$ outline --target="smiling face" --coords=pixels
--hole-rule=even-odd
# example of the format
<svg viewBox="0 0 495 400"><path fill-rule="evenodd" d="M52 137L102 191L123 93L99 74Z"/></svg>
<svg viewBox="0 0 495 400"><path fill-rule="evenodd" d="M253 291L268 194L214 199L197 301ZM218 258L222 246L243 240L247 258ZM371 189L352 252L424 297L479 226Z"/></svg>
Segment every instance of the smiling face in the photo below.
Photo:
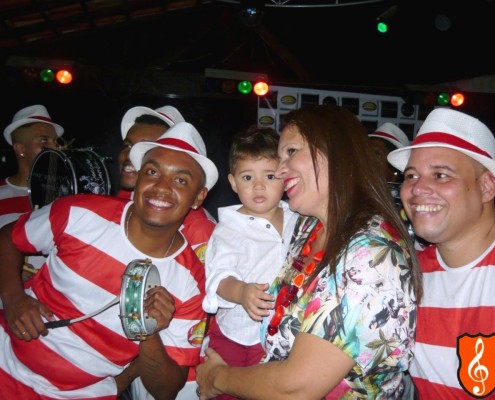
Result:
<svg viewBox="0 0 495 400"><path fill-rule="evenodd" d="M137 172L134 168L129 158L130 149L137 143L145 141L156 141L169 128L165 126L143 123L135 123L129 130L124 141L123 146L119 154L118 159L120 175L120 188L129 191L133 191L137 180Z"/></svg>
<svg viewBox="0 0 495 400"><path fill-rule="evenodd" d="M154 147L145 154L138 176L134 195L135 209L144 225L151 227L157 227L172 226L175 230L179 228L188 212L193 206L200 207L208 192L205 186L204 172L199 164L190 156L184 152L158 147Z"/></svg>
<svg viewBox="0 0 495 400"><path fill-rule="evenodd" d="M228 178L233 190L237 193L246 213L254 216L263 217L277 209L284 190L282 180L275 177L275 173L278 165L278 160L270 158L261 158L257 159L249 158L239 159L236 163L233 174L229 174Z"/></svg>
<svg viewBox="0 0 495 400"><path fill-rule="evenodd" d="M408 216L412 223L416 234L431 243L450 243L472 237L486 219L483 211L486 203L493 200L493 196L486 192L487 179L493 181L491 174L471 158L453 149L436 147L413 149L404 173L404 181L401 191L401 198Z"/></svg>
<svg viewBox="0 0 495 400"><path fill-rule="evenodd" d="M311 153L308 144L300 134L298 128L294 125L288 125L282 132L279 140L278 153L280 158L280 162L276 174L277 177L283 180L284 186L288 197L291 210L299 212L301 214L315 216L321 220L326 221L327 217L328 195L328 171L327 162L324 156L319 152L316 164L317 170L315 174Z"/></svg>

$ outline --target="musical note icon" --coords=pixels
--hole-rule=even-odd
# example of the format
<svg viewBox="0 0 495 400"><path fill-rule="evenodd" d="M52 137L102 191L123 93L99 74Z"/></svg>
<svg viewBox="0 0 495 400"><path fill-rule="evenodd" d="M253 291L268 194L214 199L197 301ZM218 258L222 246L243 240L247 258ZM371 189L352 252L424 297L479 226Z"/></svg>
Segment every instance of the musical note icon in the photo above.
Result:
<svg viewBox="0 0 495 400"><path fill-rule="evenodd" d="M468 366L468 375L474 382L481 383L481 389L478 385L473 386L473 393L478 396L482 396L486 389L485 386L485 382L489 376L489 372L488 368L480 363L482 357L484 352L484 343L482 338L478 338L475 345L475 356Z"/></svg>

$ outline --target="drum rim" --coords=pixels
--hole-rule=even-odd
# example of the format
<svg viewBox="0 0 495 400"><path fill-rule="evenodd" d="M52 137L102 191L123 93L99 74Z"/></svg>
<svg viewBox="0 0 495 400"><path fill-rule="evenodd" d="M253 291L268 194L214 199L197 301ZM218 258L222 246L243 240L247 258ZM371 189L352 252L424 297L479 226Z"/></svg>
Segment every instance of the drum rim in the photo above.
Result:
<svg viewBox="0 0 495 400"><path fill-rule="evenodd" d="M104 157L98 154L93 148L89 147L87 148L67 149L61 150L53 148L46 148L36 155L31 166L28 178L28 196L31 209L34 209L32 197L32 177L36 164L43 155L49 152L52 152L58 155L66 166L71 166L66 168L69 170L72 185L74 188L74 192L70 195L74 195L79 193L76 171L76 168L73 162L65 152L67 151L74 152L79 152L90 153L100 164L101 169L103 169L105 182L103 182L106 187L106 195L110 195L112 186L109 171L104 161Z"/></svg>
<svg viewBox="0 0 495 400"><path fill-rule="evenodd" d="M28 195L31 209L34 209L33 201L31 196L32 192L31 188L32 182L32 175L34 171L36 164L42 156L47 153L52 152L59 156L62 160L65 165L70 165L69 171L72 183L75 191L74 195L78 193L77 182L77 177L74 171L74 166L71 162L67 155L62 151L57 149L51 148L45 148L39 153L35 157L31 166L30 171L28 178Z"/></svg>
<svg viewBox="0 0 495 400"><path fill-rule="evenodd" d="M147 286L149 279L153 279L155 284L160 285L160 276L157 267L149 259L141 260L133 260L127 265L122 278L119 307L121 323L126 337L132 340L138 340L143 336L153 333L156 326L156 320L151 321L147 324L145 320L145 314L143 310L138 321L141 328L141 332L135 333L130 331L127 321L131 318L126 315L126 303L127 285L131 278L130 272L139 265L143 265L147 267L145 271L141 285L139 289L140 294L141 308L143 307L144 297L147 291ZM154 326L149 327L150 324Z"/></svg>

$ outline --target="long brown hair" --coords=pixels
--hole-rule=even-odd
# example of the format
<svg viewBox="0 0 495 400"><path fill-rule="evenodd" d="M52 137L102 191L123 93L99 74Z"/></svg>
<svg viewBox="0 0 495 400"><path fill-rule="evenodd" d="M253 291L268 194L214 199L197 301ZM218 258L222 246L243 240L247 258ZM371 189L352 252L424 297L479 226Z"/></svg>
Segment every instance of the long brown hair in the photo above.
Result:
<svg viewBox="0 0 495 400"><path fill-rule="evenodd" d="M326 157L328 170L328 186L330 190L328 196L326 250L325 258L314 272L313 278L328 264L331 272L335 273L338 260L345 250L352 237L365 226L373 216L378 215L396 229L400 238L404 240L408 255L405 260L410 271L417 302L422 298L422 277L413 242L397 210L390 192L384 179L378 172L379 168L370 147L366 129L354 114L346 108L333 105L310 105L290 112L282 117L282 126L292 125L296 127L309 146L316 179L317 175L316 161L318 152Z"/></svg>

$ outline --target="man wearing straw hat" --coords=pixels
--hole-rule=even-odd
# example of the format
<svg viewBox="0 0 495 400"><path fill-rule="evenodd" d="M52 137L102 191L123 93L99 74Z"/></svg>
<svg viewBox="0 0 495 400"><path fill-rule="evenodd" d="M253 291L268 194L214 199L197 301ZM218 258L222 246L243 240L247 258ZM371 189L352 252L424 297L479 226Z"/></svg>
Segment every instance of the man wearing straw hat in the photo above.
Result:
<svg viewBox="0 0 495 400"><path fill-rule="evenodd" d="M194 126L182 121L171 128L155 142L140 142L131 148L130 159L139 173L132 202L117 197L84 194L62 197L43 207L21 216L19 220L0 229L0 296L4 302L4 310L0 310L0 398L86 399L113 400L138 376L155 399L176 399L182 389L194 392L195 383L188 380L189 372L199 363L202 334L197 327L203 326L206 316L201 306L204 295L205 274L202 265L179 230L187 213L191 208L200 206L218 178L218 172L213 162L207 158L204 142ZM127 270L137 260L156 265L161 285L143 286L143 298L122 297L122 286ZM142 312L136 312L137 321L143 313L156 321L156 328L139 335L140 340L130 338L124 324L130 317L111 305L120 294L120 303L143 303ZM24 289L19 273L22 263L22 253L32 251L48 253L47 260L28 288Z"/></svg>
<svg viewBox="0 0 495 400"><path fill-rule="evenodd" d="M44 148L58 148L57 139L63 135L65 129L60 125L53 122L45 106L41 105L31 105L16 112L11 122L4 130L3 134L7 143L12 146L16 158L17 170L15 174L0 181L0 227L16 220L23 213L31 210L28 188L28 180L34 159ZM23 273L26 279L40 267L44 261L44 256L32 256L27 258Z"/></svg>
<svg viewBox="0 0 495 400"><path fill-rule="evenodd" d="M424 280L424 296L418 310L415 355L410 371L420 399L471 399L475 396L485 397L495 390L495 346L493 336L495 332L495 297L493 293L495 283L495 138L486 125L470 115L447 108L436 108L428 115L411 145L395 150L389 154L388 161L405 175L400 197L416 234L432 244L419 254Z"/></svg>
<svg viewBox="0 0 495 400"><path fill-rule="evenodd" d="M386 180L392 196L396 205L397 209L407 228L410 235L415 241L416 250L420 250L426 245L423 241L415 235L411 223L408 219L402 204L400 196L400 189L402 184L403 176L401 172L390 164L387 159L388 154L394 150L409 146L410 142L406 134L396 125L389 122L385 122L376 129L375 131L368 135L377 160L380 167L379 171Z"/></svg>
<svg viewBox="0 0 495 400"><path fill-rule="evenodd" d="M137 172L129 158L130 150L135 144L146 141L154 141L176 123L185 121L181 113L174 106L167 105L153 109L143 106L136 106L129 109L124 115L121 122L121 130L123 145L118 157L120 176L120 189L116 196L128 199L132 197L137 178ZM217 222L204 207L197 207L188 213L181 228L182 232L202 263L204 264L204 255L208 241Z"/></svg>
<svg viewBox="0 0 495 400"><path fill-rule="evenodd" d="M396 125L389 122L385 122L376 129L375 131L368 135L371 143L381 167L381 172L388 183L400 183L402 180L402 174L397 169L393 168L387 160L387 155L392 151L409 145L410 142L406 134Z"/></svg>

